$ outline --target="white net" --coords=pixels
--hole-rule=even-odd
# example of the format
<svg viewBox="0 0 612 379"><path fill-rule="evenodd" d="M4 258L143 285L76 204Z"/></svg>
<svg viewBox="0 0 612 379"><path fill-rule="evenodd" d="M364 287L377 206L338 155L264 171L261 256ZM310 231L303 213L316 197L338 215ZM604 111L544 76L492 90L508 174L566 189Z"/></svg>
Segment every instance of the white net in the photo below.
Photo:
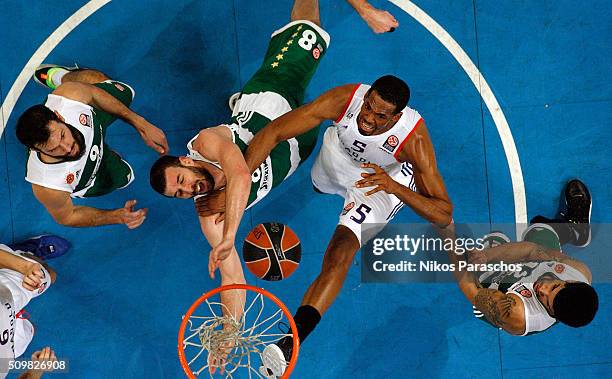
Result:
<svg viewBox="0 0 612 379"><path fill-rule="evenodd" d="M261 365L261 354L266 346L275 342L282 338L291 334L288 326L289 322L281 309L264 295L250 291L246 291L251 299L247 299L244 310L238 318L216 297L207 298L193 313L187 321L183 343L185 358L192 373L196 376L207 376L212 377L220 375L226 378L266 378L259 372ZM195 315L200 312L207 315ZM280 330L289 330L286 334Z"/></svg>

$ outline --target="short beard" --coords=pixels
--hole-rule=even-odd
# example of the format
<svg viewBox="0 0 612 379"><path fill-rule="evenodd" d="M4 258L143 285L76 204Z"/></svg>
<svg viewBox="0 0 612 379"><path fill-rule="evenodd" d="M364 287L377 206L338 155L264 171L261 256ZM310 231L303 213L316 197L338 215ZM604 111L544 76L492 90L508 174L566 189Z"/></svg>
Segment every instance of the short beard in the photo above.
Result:
<svg viewBox="0 0 612 379"><path fill-rule="evenodd" d="M76 161L80 159L85 153L86 148L85 139L82 133L76 128L69 124L65 123L72 135L79 148L79 154L74 157L66 156L62 157L66 161Z"/></svg>
<svg viewBox="0 0 612 379"><path fill-rule="evenodd" d="M202 194L196 194L196 196L200 196L205 195L213 191L215 187L215 183L214 179L212 175L207 169L198 167L194 167L188 166L190 167L186 167L191 170L195 173L200 175L204 177L203 179L208 185L210 189L206 192Z"/></svg>

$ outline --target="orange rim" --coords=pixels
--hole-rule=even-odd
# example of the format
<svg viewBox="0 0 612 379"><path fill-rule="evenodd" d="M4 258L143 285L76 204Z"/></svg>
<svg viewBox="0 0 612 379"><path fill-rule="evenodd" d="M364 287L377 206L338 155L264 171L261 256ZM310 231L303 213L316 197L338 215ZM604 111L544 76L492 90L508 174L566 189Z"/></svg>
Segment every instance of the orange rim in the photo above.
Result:
<svg viewBox="0 0 612 379"><path fill-rule="evenodd" d="M280 379L287 379L291 374L296 363L299 350L298 332L297 327L291 314L286 306L274 295L265 289L245 284L232 284L216 288L204 294L192 304L184 316L179 328L178 339L178 351L179 359L186 375L191 379L197 379L188 364L186 359L183 345L184 341L184 335L187 323L195 310L207 299L223 291L232 290L249 290L263 295L270 299L280 308L287 319L288 319L293 336L293 351L288 365Z"/></svg>

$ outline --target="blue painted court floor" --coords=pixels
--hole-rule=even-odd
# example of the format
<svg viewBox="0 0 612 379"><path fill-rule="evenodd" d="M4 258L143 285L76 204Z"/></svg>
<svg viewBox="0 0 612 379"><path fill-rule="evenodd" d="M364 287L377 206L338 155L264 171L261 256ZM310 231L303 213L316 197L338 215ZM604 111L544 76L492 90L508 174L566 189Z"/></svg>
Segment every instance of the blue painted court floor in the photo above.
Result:
<svg viewBox="0 0 612 379"><path fill-rule="evenodd" d="M51 290L27 305L37 332L25 356L47 344L71 363L66 378L184 378L176 353L177 333L182 316L195 298L220 284L207 276L209 246L203 237L191 202L161 198L148 185L148 171L157 156L125 122L114 122L107 141L131 163L137 177L131 186L101 198L87 200L87 205L110 209L122 206L127 199L138 199L138 206L150 208L146 222L134 231L121 226L75 229L58 226L35 199L24 178L26 152L15 136L15 120L27 107L44 101L47 91L31 82L18 94L10 116L3 107L0 156L0 242L5 243L44 233L60 234L74 243L72 252L51 262L59 276ZM528 216L555 213L562 187L570 178L579 177L589 186L594 200L592 222L612 223L611 163L612 55L612 9L607 1L526 0L416 0L412 1L453 37L482 74L507 120L520 162ZM561 325L531 337L512 337L473 319L470 305L455 284L362 284L357 261L336 301L300 350L294 378L415 378L426 377L481 378L610 378L612 370L612 312L609 305L612 284L594 278L601 308L592 324L578 330ZM138 93L131 107L166 132L172 153L185 154L185 143L201 129L229 121L228 99L259 67L271 33L288 22L292 0L150 0L110 1L78 25L45 57L45 62L96 68L131 85ZM345 1L320 0L322 23L333 39L306 94L307 101L330 88L347 83L370 82L387 73L403 78L411 88L410 106L420 112L426 122L436 150L437 161L454 206L454 221L465 223L513 223L516 217L511 171L498 129L480 93L485 86L474 85L460 64L434 35L402 9L388 1L372 0L373 5L391 12L401 24L395 32L376 36ZM247 272L247 281L272 291L294 312L304 292L320 270L323 253L336 224L342 204L341 198L314 193L310 181L311 160L244 216L237 242L256 224L271 220L288 224L302 240L303 259L294 276L279 283L260 282ZM40 2L3 0L0 22L0 101L7 105L9 92L28 60L60 24L87 3L83 0ZM417 215L404 208L393 223L419 222Z"/></svg>

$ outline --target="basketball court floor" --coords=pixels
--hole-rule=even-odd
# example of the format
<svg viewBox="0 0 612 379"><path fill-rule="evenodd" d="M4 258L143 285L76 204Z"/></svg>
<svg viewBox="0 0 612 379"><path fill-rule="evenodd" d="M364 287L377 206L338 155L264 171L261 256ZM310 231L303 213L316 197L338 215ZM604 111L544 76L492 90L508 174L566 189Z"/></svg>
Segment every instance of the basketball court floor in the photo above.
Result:
<svg viewBox="0 0 612 379"><path fill-rule="evenodd" d="M5 243L44 233L60 234L74 243L71 253L51 262L58 272L58 281L45 296L35 299L27 308L38 329L27 353L50 344L59 356L70 360L69 378L184 378L176 353L176 336L182 315L196 298L219 284L206 275L209 247L201 234L192 202L166 199L153 192L148 183L148 171L156 156L127 124L116 122L109 131L108 142L130 162L137 176L132 186L86 203L100 208L118 208L131 198L150 211L144 225L133 231L121 226L73 229L57 225L34 198L24 178L26 151L15 138L15 119L29 106L43 101L48 91L19 75L30 60L93 67L129 84L138 92L132 107L165 131L173 154L185 154L185 143L201 129L229 121L228 99L259 67L271 32L288 22L292 0L154 0L26 2L3 0L0 15L0 89L3 133L0 140L0 241ZM561 189L568 179L579 176L589 187L594 200L592 222L612 223L611 157L611 9L607 1L542 0L538 1L436 0L371 0L373 5L391 11L401 25L394 33L375 35L344 0L321 0L322 23L333 39L307 92L307 100L341 83L371 82L387 72L403 78L411 87L410 105L423 115L435 146L439 166L455 208L454 220L465 223L512 223L555 211ZM334 305L301 348L294 378L394 378L447 377L472 378L609 377L612 370L612 321L610 276L593 280L600 297L600 310L592 324L579 330L560 325L530 337L512 337L473 319L471 308L454 283L361 284L358 260ZM288 224L302 240L303 259L296 273L284 282L260 282L247 272L247 281L272 291L294 312L306 288L319 271L325 246L335 227L342 204L341 198L315 194L308 179L312 158L288 180L245 215L238 240L259 222L276 221ZM419 222L418 218L408 209L401 210L394 223ZM610 255L609 248L588 254ZM53 34L66 19L70 22Z"/></svg>

